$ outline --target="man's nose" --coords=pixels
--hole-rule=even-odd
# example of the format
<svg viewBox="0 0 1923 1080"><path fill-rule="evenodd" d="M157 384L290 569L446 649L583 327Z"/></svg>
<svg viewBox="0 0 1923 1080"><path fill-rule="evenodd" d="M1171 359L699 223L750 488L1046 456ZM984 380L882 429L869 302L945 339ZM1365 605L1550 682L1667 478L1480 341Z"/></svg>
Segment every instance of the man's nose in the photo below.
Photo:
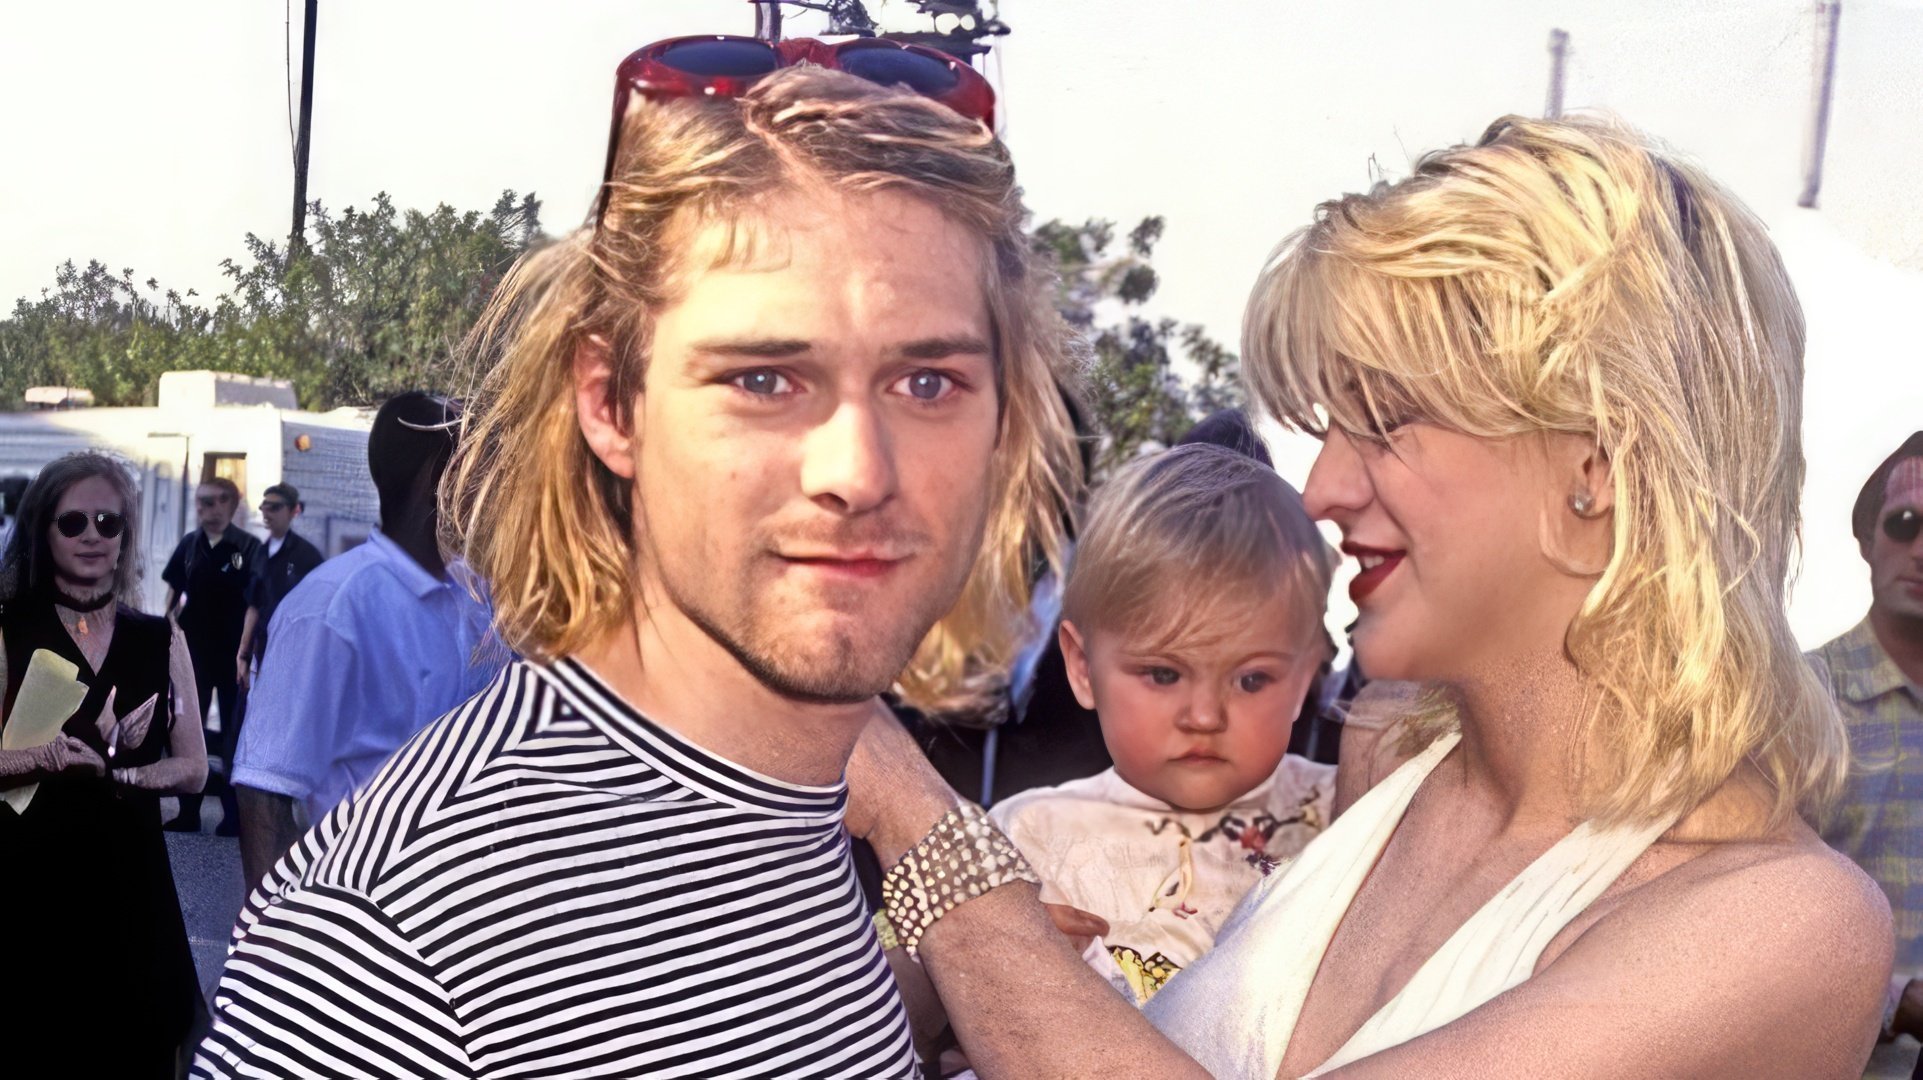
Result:
<svg viewBox="0 0 1923 1080"><path fill-rule="evenodd" d="M864 400L839 401L831 415L807 434L803 453L801 482L805 496L837 512L855 514L878 508L895 494L898 483L892 437L872 404Z"/></svg>

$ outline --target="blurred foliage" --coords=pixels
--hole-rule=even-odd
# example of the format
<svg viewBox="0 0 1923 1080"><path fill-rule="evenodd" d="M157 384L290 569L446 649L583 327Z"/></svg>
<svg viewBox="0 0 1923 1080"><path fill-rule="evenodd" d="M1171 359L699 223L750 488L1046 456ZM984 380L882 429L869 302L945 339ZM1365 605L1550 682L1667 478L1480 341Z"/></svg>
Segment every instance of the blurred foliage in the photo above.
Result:
<svg viewBox="0 0 1923 1080"><path fill-rule="evenodd" d="M430 213L399 211L383 192L366 212L350 207L336 215L315 202L309 214L308 243L295 252L249 233L244 260L223 260L228 291L208 304L190 290L183 295L125 268L117 275L97 260L81 267L70 261L56 269L54 285L35 300L22 298L0 326L0 408L19 408L27 386L56 385L88 388L99 405L152 405L162 371L204 369L290 379L304 408L371 404L404 389L455 390L451 353L508 267L540 234L538 199L507 191L486 214L440 206Z"/></svg>
<svg viewBox="0 0 1923 1080"><path fill-rule="evenodd" d="M1150 319L1141 312L1160 284L1150 260L1165 227L1162 217L1151 216L1138 223L1117 251L1114 223L1095 219L1073 226L1054 219L1035 229L1032 242L1055 261L1060 273L1058 306L1067 320L1086 336L1091 351L1086 383L1087 400L1101 441L1096 460L1097 477L1143 452L1170 446L1201 418L1218 409L1242 404L1237 355L1209 337L1201 326L1165 317ZM1175 366L1178 353L1187 359L1186 374Z"/></svg>
<svg viewBox="0 0 1923 1080"><path fill-rule="evenodd" d="M20 408L27 386L84 386L101 406L153 404L159 375L168 370L214 370L291 380L303 408L372 404L406 388L459 392L465 385L451 354L514 259L541 239L538 199L507 191L486 214L440 206L430 213L399 211L383 192L366 212L350 207L336 214L315 202L309 216L309 243L296 252L249 234L244 258L222 261L227 290L211 303L95 262L62 264L38 300L21 299L0 326L0 408ZM1120 239L1112 221L1048 222L1035 229L1032 242L1055 261L1060 273L1058 308L1088 342L1087 399L1099 439L1098 474L1148 449L1170 445L1204 414L1240 402L1236 356L1193 325L1142 314L1160 283L1150 261L1165 223L1150 216Z"/></svg>

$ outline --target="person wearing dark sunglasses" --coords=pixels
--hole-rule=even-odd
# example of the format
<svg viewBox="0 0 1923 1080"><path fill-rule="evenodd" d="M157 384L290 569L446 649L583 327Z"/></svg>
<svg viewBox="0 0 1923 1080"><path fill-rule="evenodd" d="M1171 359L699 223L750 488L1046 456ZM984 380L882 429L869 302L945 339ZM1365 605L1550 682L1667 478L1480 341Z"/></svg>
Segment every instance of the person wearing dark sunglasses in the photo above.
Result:
<svg viewBox="0 0 1923 1080"><path fill-rule="evenodd" d="M844 763L889 689L933 709L993 693L980 661L1007 655L1025 630L1028 574L1039 556L1060 568L1062 520L1081 480L1059 385L1070 377L1068 333L1027 237L1011 160L991 129L993 94L961 62L890 42L768 44L710 36L642 48L620 66L604 184L583 228L522 260L492 299L468 347L492 369L472 400L444 487L444 539L487 581L501 638L522 656L486 692L427 729L288 854L254 894L224 974L197 1074L916 1076L909 1020L858 887L842 822ZM325 975L290 982L273 974L291 963ZM993 876L1022 877L1018 857Z"/></svg>
<svg viewBox="0 0 1923 1080"><path fill-rule="evenodd" d="M122 462L86 451L47 464L23 494L17 527L0 558L0 733L7 730L34 658L46 654L71 664L86 695L52 742L0 749L0 789L13 796L32 784L31 797L0 807L0 944L15 991L3 995L7 1074L170 1077L199 1005L199 987L161 828L160 796L196 792L206 780L206 761L185 637L165 619L131 607L139 591L139 495ZM114 1003L109 1038L49 1039L80 1011L104 1001Z"/></svg>
<svg viewBox="0 0 1923 1080"><path fill-rule="evenodd" d="M325 559L317 547L291 528L304 509L296 487L282 482L266 489L258 508L268 533L246 591L247 609L236 659L236 678L243 692L250 686L254 668L265 654L268 627L281 600ZM229 745L238 747L237 736Z"/></svg>
<svg viewBox="0 0 1923 1080"><path fill-rule="evenodd" d="M1865 1076L1907 1078L1919 1064L1919 1039L1923 1039L1923 931L1923 899L1916 894L1923 877L1923 709L1923 430L1907 438L1868 478L1854 503L1850 526L1871 572L1871 603L1865 618L1850 630L1809 654L1819 671L1825 671L1849 730L1853 769L1843 795L1826 819L1822 830L1825 841L1860 865L1883 889L1896 916L1896 949L1881 1038Z"/></svg>

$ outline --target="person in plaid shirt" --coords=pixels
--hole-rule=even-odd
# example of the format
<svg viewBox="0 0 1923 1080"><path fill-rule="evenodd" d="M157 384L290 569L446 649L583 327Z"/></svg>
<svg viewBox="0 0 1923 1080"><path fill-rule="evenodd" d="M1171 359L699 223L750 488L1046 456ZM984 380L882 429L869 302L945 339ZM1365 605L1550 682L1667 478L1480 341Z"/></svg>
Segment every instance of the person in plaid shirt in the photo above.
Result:
<svg viewBox="0 0 1923 1080"><path fill-rule="evenodd" d="M1882 1037L1867 1067L1866 1077L1910 1077L1918 1064L1919 1038L1923 1038L1923 534L1923 431L1916 432L1874 472L1857 497L1851 526L1872 574L1872 602L1867 616L1851 630L1809 654L1827 674L1849 730L1853 766L1847 788L1826 819L1821 835L1831 846L1859 864L1885 890L1894 916L1895 958Z"/></svg>

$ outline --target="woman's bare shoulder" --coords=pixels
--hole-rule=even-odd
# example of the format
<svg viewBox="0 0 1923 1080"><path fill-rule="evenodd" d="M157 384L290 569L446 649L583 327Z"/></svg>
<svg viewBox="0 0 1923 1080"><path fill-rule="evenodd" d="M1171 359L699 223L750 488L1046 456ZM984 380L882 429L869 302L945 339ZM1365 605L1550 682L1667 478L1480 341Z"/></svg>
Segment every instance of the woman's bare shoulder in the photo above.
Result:
<svg viewBox="0 0 1923 1080"><path fill-rule="evenodd" d="M1888 954L1891 917L1887 899L1872 879L1850 860L1826 846L1808 826L1798 821L1767 837L1704 843L1702 852L1661 877L1666 889L1652 891L1650 903L1658 908L1706 904L1710 910L1726 909L1731 915L1772 916L1781 923L1816 918L1850 934L1884 938L1883 952Z"/></svg>
<svg viewBox="0 0 1923 1080"><path fill-rule="evenodd" d="M1621 894L1562 958L1579 966L1619 964L1640 952L1658 980L1674 986L1726 983L1743 989L1754 1008L1749 1017L1802 1015L1813 1030L1823 1027L1846 1042L1850 1030L1874 1031L1893 958L1892 915L1882 891L1861 869L1828 847L1800 820L1758 838L1662 844L1673 864Z"/></svg>

